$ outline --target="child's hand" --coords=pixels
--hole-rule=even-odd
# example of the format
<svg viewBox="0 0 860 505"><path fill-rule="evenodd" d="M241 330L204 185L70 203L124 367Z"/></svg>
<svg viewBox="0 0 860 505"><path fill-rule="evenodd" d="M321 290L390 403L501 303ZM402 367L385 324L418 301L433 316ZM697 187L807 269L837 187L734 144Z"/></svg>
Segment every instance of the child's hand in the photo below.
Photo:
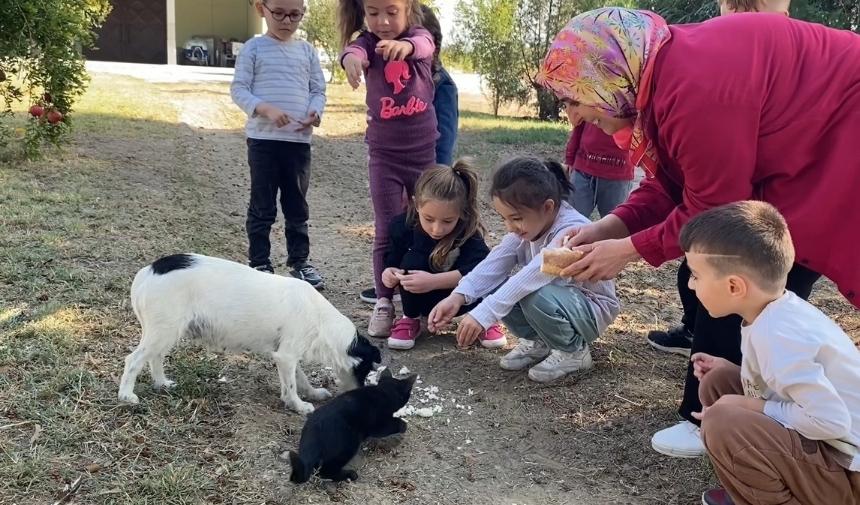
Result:
<svg viewBox="0 0 860 505"><path fill-rule="evenodd" d="M271 104L265 103L261 103L255 109L257 113L273 122L278 128L286 126L291 120L289 116L279 108Z"/></svg>
<svg viewBox="0 0 860 505"><path fill-rule="evenodd" d="M702 411L700 412L691 412L691 416L700 421L702 421L704 418L707 412L710 408L709 406L703 406Z"/></svg>
<svg viewBox="0 0 860 505"><path fill-rule="evenodd" d="M315 111L311 110L306 118L298 121L301 125L300 130L308 129L312 127L316 127L320 125L320 118L319 114Z"/></svg>
<svg viewBox="0 0 860 505"><path fill-rule="evenodd" d="M456 335L458 347L464 348L473 344L485 330L471 315L466 315L461 321L458 326Z"/></svg>
<svg viewBox="0 0 860 505"><path fill-rule="evenodd" d="M728 394L720 397L711 407L718 405L739 407L759 413L763 413L765 404L765 400L761 398L755 398L741 394Z"/></svg>
<svg viewBox="0 0 860 505"><path fill-rule="evenodd" d="M377 43L375 51L379 54L387 61L396 61L405 60L413 52L414 48L411 42L394 40L382 40Z"/></svg>
<svg viewBox="0 0 860 505"><path fill-rule="evenodd" d="M456 315L460 309L465 303L465 298L460 293L453 293L440 302L433 308L428 317L428 330L434 333L439 331L449 324Z"/></svg>
<svg viewBox="0 0 860 505"><path fill-rule="evenodd" d="M694 412L690 414L700 421L704 419L709 409L716 405L727 406L733 406L742 408L763 414L765 404L765 400L761 398L755 398L740 394L728 394L722 396L711 406L704 406L701 412ZM718 360L723 358L714 358Z"/></svg>
<svg viewBox="0 0 860 505"><path fill-rule="evenodd" d="M696 378L701 381L704 376L712 370L720 367L733 365L730 361L704 353L696 353L691 356L691 360L693 364L693 371Z"/></svg>
<svg viewBox="0 0 860 505"><path fill-rule="evenodd" d="M354 54L348 54L342 59L342 64L348 79L349 83L353 89L357 89L360 84L363 71L369 66L369 62L367 60L363 60Z"/></svg>
<svg viewBox="0 0 860 505"><path fill-rule="evenodd" d="M399 283L399 277L397 277L403 273L403 271L394 267L390 267L385 269L382 273L381 279L383 284L387 287L392 289L396 287Z"/></svg>
<svg viewBox="0 0 860 505"><path fill-rule="evenodd" d="M410 270L408 274L401 273L398 277L401 286L408 291L412 293L420 294L435 290L436 288L436 279L435 275L425 271L415 270Z"/></svg>

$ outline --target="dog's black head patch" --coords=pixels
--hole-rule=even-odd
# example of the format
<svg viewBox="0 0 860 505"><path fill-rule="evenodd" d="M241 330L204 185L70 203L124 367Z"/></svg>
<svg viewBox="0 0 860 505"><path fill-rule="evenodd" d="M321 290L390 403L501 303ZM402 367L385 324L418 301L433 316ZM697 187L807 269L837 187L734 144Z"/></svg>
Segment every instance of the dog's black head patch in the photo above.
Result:
<svg viewBox="0 0 860 505"><path fill-rule="evenodd" d="M192 255L183 253L163 257L153 262L151 266L153 273L157 275L162 275L175 270L185 269L191 267L195 261Z"/></svg>
<svg viewBox="0 0 860 505"><path fill-rule="evenodd" d="M364 385L367 376L373 368L373 363L381 363L381 354L379 348L370 343L368 339L363 336L356 334L347 354L360 360L353 368L353 373L359 386Z"/></svg>

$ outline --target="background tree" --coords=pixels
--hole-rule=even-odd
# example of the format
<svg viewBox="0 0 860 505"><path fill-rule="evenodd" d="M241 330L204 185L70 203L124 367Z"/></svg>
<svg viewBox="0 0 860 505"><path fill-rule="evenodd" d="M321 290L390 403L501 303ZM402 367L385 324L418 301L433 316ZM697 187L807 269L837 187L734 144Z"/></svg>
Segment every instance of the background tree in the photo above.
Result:
<svg viewBox="0 0 860 505"><path fill-rule="evenodd" d="M337 0L307 0L307 13L301 27L305 31L307 40L322 52L330 71L330 82L341 79L343 75L338 59L341 48L337 28Z"/></svg>
<svg viewBox="0 0 860 505"><path fill-rule="evenodd" d="M458 16L457 27L457 46L469 56L474 68L486 85L494 115L498 116L498 112L501 105L508 102L525 100L529 94L522 78L522 67L519 54L520 41L516 40L517 24L517 0L461 0L457 7Z"/></svg>
<svg viewBox="0 0 860 505"><path fill-rule="evenodd" d="M13 115L12 106L29 99L31 116L24 134L24 153L29 157L36 156L45 140L57 144L69 130L73 101L85 91L87 76L81 51L83 47L91 47L95 39L94 30L103 23L110 10L109 0L0 0L0 95L4 101L0 113L0 149L6 151L12 136L10 125Z"/></svg>

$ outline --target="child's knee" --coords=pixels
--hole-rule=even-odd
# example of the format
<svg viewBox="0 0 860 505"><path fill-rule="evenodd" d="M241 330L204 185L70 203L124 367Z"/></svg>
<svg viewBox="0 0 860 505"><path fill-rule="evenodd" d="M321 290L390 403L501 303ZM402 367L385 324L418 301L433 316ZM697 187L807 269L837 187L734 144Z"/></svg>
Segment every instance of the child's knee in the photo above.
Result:
<svg viewBox="0 0 860 505"><path fill-rule="evenodd" d="M738 437L738 430L743 428L738 422L748 411L742 407L731 405L717 404L708 408L701 425L701 434L702 440L709 454L713 457L719 458L727 453L730 444Z"/></svg>
<svg viewBox="0 0 860 505"><path fill-rule="evenodd" d="M558 303L553 299L544 295L541 289L531 293L522 299L519 304L523 312L531 317L544 317L555 316L559 309Z"/></svg>

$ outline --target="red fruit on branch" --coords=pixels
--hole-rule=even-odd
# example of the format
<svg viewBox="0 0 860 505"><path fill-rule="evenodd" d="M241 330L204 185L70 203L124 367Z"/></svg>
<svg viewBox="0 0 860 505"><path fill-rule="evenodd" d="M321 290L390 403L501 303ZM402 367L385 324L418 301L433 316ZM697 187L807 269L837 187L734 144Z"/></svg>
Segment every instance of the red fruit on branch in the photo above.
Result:
<svg viewBox="0 0 860 505"><path fill-rule="evenodd" d="M42 116L44 113L44 108L38 105L34 105L29 108L29 112L32 116L37 118Z"/></svg>
<svg viewBox="0 0 860 505"><path fill-rule="evenodd" d="M48 112L46 117L48 122L52 124L56 124L63 120L63 114L56 110L52 110Z"/></svg>

